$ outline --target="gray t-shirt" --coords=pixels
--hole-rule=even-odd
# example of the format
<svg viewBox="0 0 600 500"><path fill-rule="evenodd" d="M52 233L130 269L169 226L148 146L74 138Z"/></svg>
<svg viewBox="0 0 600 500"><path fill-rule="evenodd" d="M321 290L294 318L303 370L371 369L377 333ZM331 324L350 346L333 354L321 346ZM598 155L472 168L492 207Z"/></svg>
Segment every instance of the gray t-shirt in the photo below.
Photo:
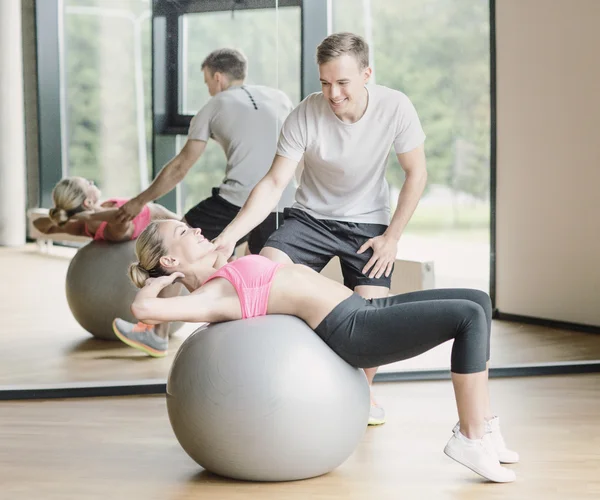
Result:
<svg viewBox="0 0 600 500"><path fill-rule="evenodd" d="M251 191L268 171L274 159L278 137L283 123L294 107L286 94L279 90L263 86L245 85L232 87L212 97L194 117L189 128L188 139L207 141L212 138L223 147L227 160L225 177L219 187L220 195L229 202L240 207L245 203ZM294 178L286 188L278 205L279 210L292 205L297 184Z"/></svg>
<svg viewBox="0 0 600 500"><path fill-rule="evenodd" d="M304 156L304 168L296 195L296 203L292 206L306 211L315 218L364 223L389 224L390 218L389 188L385 176L387 160L392 144L397 154L410 151L424 143L425 136L415 108L407 96L402 92L378 85L368 85L369 100L365 114L356 122L351 124L343 122L335 115L321 92L309 95L291 113L283 125L277 149L278 155L298 161Z"/></svg>

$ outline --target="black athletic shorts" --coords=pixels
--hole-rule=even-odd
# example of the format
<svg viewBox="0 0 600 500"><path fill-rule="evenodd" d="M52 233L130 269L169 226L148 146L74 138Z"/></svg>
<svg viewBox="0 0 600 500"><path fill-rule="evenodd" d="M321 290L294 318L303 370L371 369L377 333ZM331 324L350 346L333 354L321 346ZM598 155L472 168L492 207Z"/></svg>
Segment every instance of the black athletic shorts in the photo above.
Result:
<svg viewBox="0 0 600 500"><path fill-rule="evenodd" d="M371 247L360 255L355 252L369 239L383 234L388 226L380 224L346 222L334 220L316 219L303 210L287 207L284 211L284 222L279 229L272 234L264 246L279 249L288 255L294 263L306 265L319 273L335 255L339 257L345 286L353 290L357 286L367 285L374 286L380 286L390 288L392 273L389 277L371 278L361 272L373 254Z"/></svg>
<svg viewBox="0 0 600 500"><path fill-rule="evenodd" d="M218 188L212 188L212 196L202 201L192 208L185 214L184 219L191 227L200 228L203 234L207 239L211 240L217 237L239 212L240 208L221 197ZM283 221L283 213L280 212L277 218L275 213L271 213L268 218L237 242L236 246L242 244L247 241L251 254L258 254L271 234L276 230L278 224L281 225Z"/></svg>

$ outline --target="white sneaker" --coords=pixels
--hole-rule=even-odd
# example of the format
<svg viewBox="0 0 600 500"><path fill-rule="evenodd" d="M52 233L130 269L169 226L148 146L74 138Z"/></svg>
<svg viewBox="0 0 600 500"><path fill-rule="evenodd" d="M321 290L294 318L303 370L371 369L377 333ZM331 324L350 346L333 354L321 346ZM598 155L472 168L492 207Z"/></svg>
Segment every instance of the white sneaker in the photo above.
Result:
<svg viewBox="0 0 600 500"><path fill-rule="evenodd" d="M382 407L373 402L371 402L369 417L368 424L370 426L375 426L384 424L386 420L385 411Z"/></svg>
<svg viewBox="0 0 600 500"><path fill-rule="evenodd" d="M515 472L500 465L500 464L492 442L490 433L485 433L482 439L472 440L468 439L462 433L458 432L452 435L444 450L446 455L487 479L494 482L505 483L514 481L516 478Z"/></svg>
<svg viewBox="0 0 600 500"><path fill-rule="evenodd" d="M500 430L500 424L499 417L496 416L485 424L490 432L493 443L499 459L500 463L513 464L519 462L519 454L516 452L508 449Z"/></svg>
<svg viewBox="0 0 600 500"><path fill-rule="evenodd" d="M493 444L500 463L509 464L519 463L519 454L516 452L508 449L501 433L499 417L497 416L486 422L486 431L490 433ZM457 433L459 430L459 423L457 423L453 429L453 433Z"/></svg>

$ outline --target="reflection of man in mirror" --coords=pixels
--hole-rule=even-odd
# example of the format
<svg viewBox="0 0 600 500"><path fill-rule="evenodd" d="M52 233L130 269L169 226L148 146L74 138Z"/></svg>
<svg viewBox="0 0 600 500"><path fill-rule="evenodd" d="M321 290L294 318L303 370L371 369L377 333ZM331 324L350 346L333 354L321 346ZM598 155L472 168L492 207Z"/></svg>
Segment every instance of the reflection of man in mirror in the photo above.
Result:
<svg viewBox="0 0 600 500"><path fill-rule="evenodd" d="M266 218L285 190L301 160L304 167L293 207L285 210L285 222L267 241L261 254L277 261L305 264L320 272L333 256L338 256L341 263L344 284L365 298L388 297L399 239L411 217L425 188L427 176L424 148L425 137L416 110L407 96L399 91L377 85L367 85L371 72L368 46L362 38L349 32L329 35L317 48L317 55L322 91L308 96L293 110L283 125L275 158L269 171L253 190L244 206L235 219L214 242L224 253L231 255L236 241ZM389 188L385 178L387 160L392 145L405 176L396 210L390 218ZM372 400L370 424L382 424L385 420L385 412ZM377 368L365 369L370 384Z"/></svg>
<svg viewBox="0 0 600 500"><path fill-rule="evenodd" d="M146 204L163 196L176 187L204 152L210 137L223 147L227 161L224 179L219 187L212 188L212 196L200 202L185 214L184 219L190 226L200 228L207 239L215 239L235 217L258 181L265 175L276 151L278 137L283 123L293 107L289 98L280 90L264 86L246 85L247 60L239 50L224 48L211 52L202 63L202 68L211 99L199 110L190 123L187 141L182 149L160 172L148 188L120 208L117 218L122 222L131 220L138 215ZM278 211L267 214L235 243L235 247L247 241L249 253L259 253L268 238L284 218L280 211L293 204L296 185L295 179L290 179L278 194ZM158 329L156 333L166 337L167 325ZM122 327L134 328L137 326L121 322ZM141 329L146 329L147 325L137 325ZM277 202L272 205L275 211Z"/></svg>

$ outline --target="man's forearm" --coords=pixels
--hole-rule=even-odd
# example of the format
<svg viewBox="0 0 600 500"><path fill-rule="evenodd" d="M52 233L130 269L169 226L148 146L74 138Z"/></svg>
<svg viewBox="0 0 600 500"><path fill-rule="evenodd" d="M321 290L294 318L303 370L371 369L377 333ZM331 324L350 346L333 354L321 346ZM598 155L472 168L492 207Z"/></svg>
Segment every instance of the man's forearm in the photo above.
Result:
<svg viewBox="0 0 600 500"><path fill-rule="evenodd" d="M170 192L185 176L180 166L180 160L177 156L163 168L158 175L146 190L136 196L136 199L145 204L152 202Z"/></svg>
<svg viewBox="0 0 600 500"><path fill-rule="evenodd" d="M265 177L255 187L252 191L246 202L238 214L228 226L224 230L222 234L227 237L237 241L265 220L271 212L276 206L282 195L282 191L271 178Z"/></svg>
<svg viewBox="0 0 600 500"><path fill-rule="evenodd" d="M399 195L397 208L385 233L399 240L406 226L412 217L422 195L427 181L427 176L426 171L407 175Z"/></svg>

